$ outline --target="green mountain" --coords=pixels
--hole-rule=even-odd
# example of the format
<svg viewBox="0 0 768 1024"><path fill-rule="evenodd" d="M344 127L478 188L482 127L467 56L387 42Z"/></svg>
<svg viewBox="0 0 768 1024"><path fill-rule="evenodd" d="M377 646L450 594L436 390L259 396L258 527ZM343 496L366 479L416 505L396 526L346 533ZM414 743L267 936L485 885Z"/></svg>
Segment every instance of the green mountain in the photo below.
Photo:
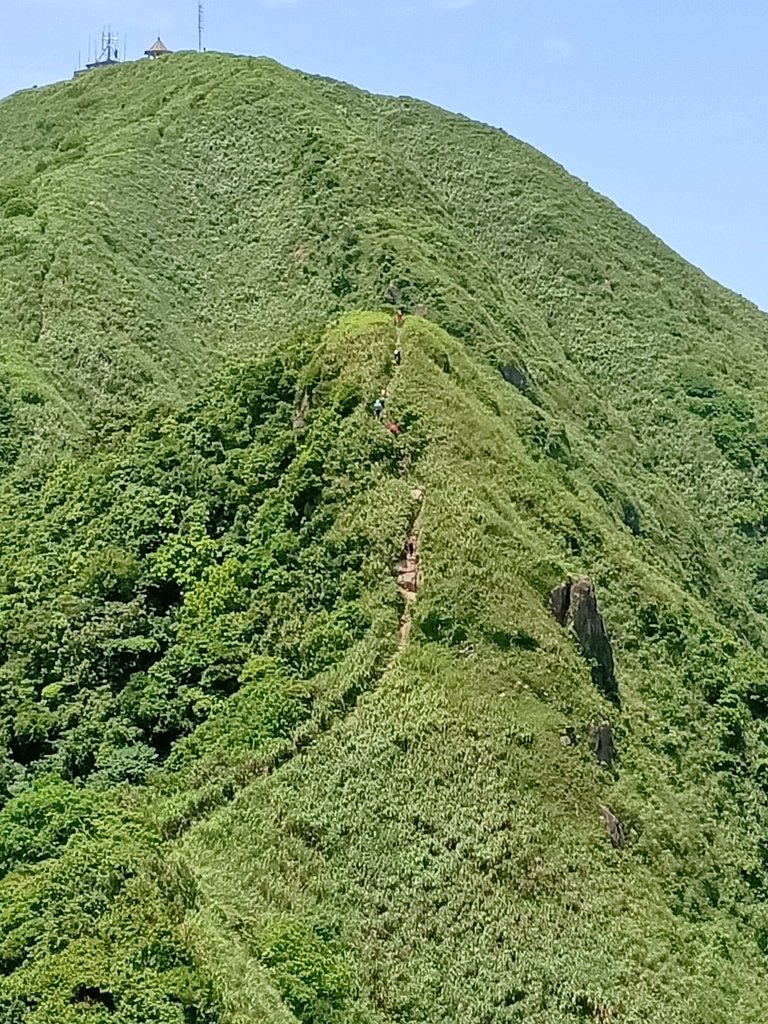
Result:
<svg viewBox="0 0 768 1024"><path fill-rule="evenodd" d="M0 1024L417 1024L762 1023L768 988L768 391L764 378L768 318L684 262L633 220L540 154L500 132L412 100L377 97L252 59L187 54L116 67L0 102L0 978ZM409 314L396 332L394 307Z"/></svg>

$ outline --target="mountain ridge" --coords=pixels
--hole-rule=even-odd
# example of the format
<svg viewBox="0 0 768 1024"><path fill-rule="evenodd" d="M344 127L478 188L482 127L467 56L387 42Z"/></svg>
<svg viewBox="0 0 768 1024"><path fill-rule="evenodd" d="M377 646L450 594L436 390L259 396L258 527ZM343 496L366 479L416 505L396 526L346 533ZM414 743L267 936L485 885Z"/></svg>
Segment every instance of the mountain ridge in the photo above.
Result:
<svg viewBox="0 0 768 1024"><path fill-rule="evenodd" d="M384 98L249 58L180 54L153 63L124 65L0 104L0 264L0 739L0 1019L19 1024L93 1022L375 1024L391 1021L559 1024L571 1020L758 1024L767 992L768 765L768 392L763 377L768 318L685 263L640 225L523 142L415 100ZM608 687L580 623L551 613L551 594L576 579L604 621L617 688ZM420 587L408 602L401 573L417 521ZM598 730L609 730L611 758L595 745ZM373 401L386 391L385 419L374 418ZM400 334L391 317L401 304L408 314ZM119 118L120 131L89 133Z"/></svg>

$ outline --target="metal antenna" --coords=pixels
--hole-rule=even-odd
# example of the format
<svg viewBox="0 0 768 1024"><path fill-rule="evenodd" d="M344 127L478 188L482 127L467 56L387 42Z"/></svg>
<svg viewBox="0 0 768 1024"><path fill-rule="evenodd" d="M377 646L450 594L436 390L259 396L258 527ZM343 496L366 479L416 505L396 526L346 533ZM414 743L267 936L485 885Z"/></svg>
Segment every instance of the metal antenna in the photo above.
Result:
<svg viewBox="0 0 768 1024"><path fill-rule="evenodd" d="M198 5L198 49L201 53L203 49L204 15L204 6L201 1Z"/></svg>

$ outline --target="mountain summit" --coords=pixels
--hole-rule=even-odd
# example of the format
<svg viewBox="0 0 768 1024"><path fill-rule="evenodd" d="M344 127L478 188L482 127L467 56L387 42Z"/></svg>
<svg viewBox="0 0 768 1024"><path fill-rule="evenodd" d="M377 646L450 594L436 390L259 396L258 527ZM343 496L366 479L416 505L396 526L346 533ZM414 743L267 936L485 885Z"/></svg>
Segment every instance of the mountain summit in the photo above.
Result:
<svg viewBox="0 0 768 1024"><path fill-rule="evenodd" d="M0 750L0 1023L269 1024L494 1024L586 1021L655 1024L759 1024L768 998L768 392L764 372L768 318L691 267L625 213L521 141L414 100L378 97L251 58L170 53L159 60L113 67L0 102Z"/></svg>

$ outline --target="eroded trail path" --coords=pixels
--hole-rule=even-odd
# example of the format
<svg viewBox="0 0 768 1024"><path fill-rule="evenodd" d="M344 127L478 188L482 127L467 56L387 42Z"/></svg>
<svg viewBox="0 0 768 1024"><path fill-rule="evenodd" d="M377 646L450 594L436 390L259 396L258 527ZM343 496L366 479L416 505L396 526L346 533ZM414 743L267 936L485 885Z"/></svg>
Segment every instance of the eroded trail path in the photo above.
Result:
<svg viewBox="0 0 768 1024"><path fill-rule="evenodd" d="M400 620L398 650L402 651L408 640L411 627L411 606L416 599L422 580L420 549L420 509L410 525L404 549L395 567L395 572L398 588L405 602L404 612ZM420 488L414 488L410 495L421 504L425 495Z"/></svg>

